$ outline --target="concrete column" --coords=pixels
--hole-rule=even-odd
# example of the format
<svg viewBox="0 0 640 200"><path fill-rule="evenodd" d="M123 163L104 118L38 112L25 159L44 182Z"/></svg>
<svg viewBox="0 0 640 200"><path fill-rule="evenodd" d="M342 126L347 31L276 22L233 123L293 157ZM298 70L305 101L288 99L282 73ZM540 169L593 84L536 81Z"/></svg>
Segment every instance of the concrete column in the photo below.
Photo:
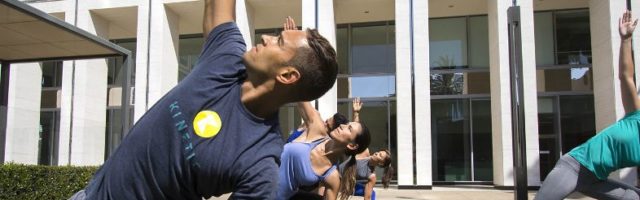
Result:
<svg viewBox="0 0 640 200"><path fill-rule="evenodd" d="M507 9L512 6L512 1L489 0L488 5L490 64L490 77L492 116L492 136L494 185L499 186L514 186L512 128L510 78L509 37ZM533 2L530 0L518 1L520 9L522 48L521 54L523 75L524 115L526 146L527 177L529 186L540 186L539 156L537 106L537 91L526 88L536 88L536 69L535 56L529 56L535 53L535 45L533 13Z"/></svg>
<svg viewBox="0 0 640 200"><path fill-rule="evenodd" d="M27 63L25 64L12 64L10 71L9 90L7 112L7 120L5 154L5 162L12 162L26 164L37 164L38 162L40 109L42 72L39 63Z"/></svg>
<svg viewBox="0 0 640 200"><path fill-rule="evenodd" d="M63 166L69 164L70 158L71 127L72 115L71 113L72 109L72 104L74 71L75 61L64 61L62 71L61 95L60 100L60 120L59 129L58 152L58 165ZM75 1L68 1L64 7L65 13L65 21L75 26L76 12Z"/></svg>
<svg viewBox="0 0 640 200"><path fill-rule="evenodd" d="M247 4L245 0L236 0L236 22L243 36L243 38L247 47L246 50L249 51L253 45L253 38L255 34L253 23L253 9L251 5Z"/></svg>
<svg viewBox="0 0 640 200"><path fill-rule="evenodd" d="M528 88L537 88L536 67L536 61L535 56L530 56L535 54L534 18L533 13L533 0L519 0L518 3L520 10L522 46L522 54L523 84L524 88L523 94L524 98L525 126L527 174L528 186L540 186L540 162L538 130L538 107L537 90Z"/></svg>
<svg viewBox="0 0 640 200"><path fill-rule="evenodd" d="M318 29L318 32L330 42L332 46L336 49L336 26L335 22L333 0L304 0L302 3L302 29L311 28ZM337 82L331 89L318 99L318 110L323 117L328 117L337 112Z"/></svg>
<svg viewBox="0 0 640 200"><path fill-rule="evenodd" d="M397 163L399 163L397 171L398 187L410 187L414 185L413 137L412 98L411 73L412 57L411 35L412 37L411 26L411 1L395 1L395 18L396 22L395 26L396 36L396 67L397 119Z"/></svg>
<svg viewBox="0 0 640 200"><path fill-rule="evenodd" d="M150 6L151 10L151 21L149 43L149 63L147 80L148 96L147 106L149 108L177 84L178 74L178 62L179 20L179 15L168 9L164 5L163 1L152 1Z"/></svg>
<svg viewBox="0 0 640 200"><path fill-rule="evenodd" d="M58 142L58 165L63 166L69 164L70 149L71 123L71 119L72 115L71 113L73 82L73 70L75 65L75 61L64 61L62 69L62 82L61 86L60 109L59 139ZM66 15L65 19L69 19L68 15Z"/></svg>
<svg viewBox="0 0 640 200"><path fill-rule="evenodd" d="M138 7L138 13L136 49L137 53L135 63L136 68L135 73L136 81L135 79L134 104L134 113L133 122L135 123L139 118L143 116L150 106L148 104L148 83L149 57L150 15L150 0L140 1Z"/></svg>
<svg viewBox="0 0 640 200"><path fill-rule="evenodd" d="M509 69L509 55L507 10L511 5L511 1L493 0L488 0L489 45L490 55L490 76L491 98L492 134L493 162L493 178L494 185L501 186L513 186L513 163L511 113L510 74Z"/></svg>
<svg viewBox="0 0 640 200"><path fill-rule="evenodd" d="M415 101L415 120L420 119L415 124L416 153L415 157L416 161L416 182L418 187L426 186L428 187L432 185L432 159L431 115L429 63L430 63L429 56L424 56L429 54L429 16L428 1L413 0L413 10L413 55L414 69L413 73L415 78L415 91L414 95Z"/></svg>
<svg viewBox="0 0 640 200"><path fill-rule="evenodd" d="M104 163L105 153L105 142L107 87L107 78L108 68L106 59L92 59L90 60L79 60L75 61L75 66L72 70L71 96L72 100L71 105L71 131L70 135L71 139L69 164L74 165L98 165ZM78 6L76 22L78 27L102 37L106 38L108 34L109 22L98 16L92 14L88 8L88 2L84 2L80 1Z"/></svg>
<svg viewBox="0 0 640 200"><path fill-rule="evenodd" d="M596 127L596 131L600 131L624 116L625 112L622 103L618 76L620 39L618 31L618 19L626 8L626 2L613 0L589 0L591 36L593 78ZM609 177L634 185L637 178L637 173L635 168L627 168L612 173Z"/></svg>

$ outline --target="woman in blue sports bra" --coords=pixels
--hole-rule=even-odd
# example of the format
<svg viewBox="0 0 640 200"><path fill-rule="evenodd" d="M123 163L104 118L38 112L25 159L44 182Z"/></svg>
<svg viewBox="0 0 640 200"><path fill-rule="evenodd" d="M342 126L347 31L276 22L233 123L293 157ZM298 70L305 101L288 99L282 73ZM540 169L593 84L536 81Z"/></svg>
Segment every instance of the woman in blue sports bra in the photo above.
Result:
<svg viewBox="0 0 640 200"><path fill-rule="evenodd" d="M281 155L281 161L279 179L280 177L277 195L277 200L286 200L295 194L299 187L306 186L311 186L321 183L325 188L323 198L333 200L339 198L343 200L348 199L353 192L355 184L355 175L356 169L355 155L364 151L368 146L370 142L370 136L369 131L364 124L357 122L352 122L337 126L334 130L330 131L324 121L322 121L318 111L313 108L309 102L300 102L298 106L306 125L305 131L291 142L286 144ZM340 163L346 155L349 159L342 174L337 169L337 163Z"/></svg>

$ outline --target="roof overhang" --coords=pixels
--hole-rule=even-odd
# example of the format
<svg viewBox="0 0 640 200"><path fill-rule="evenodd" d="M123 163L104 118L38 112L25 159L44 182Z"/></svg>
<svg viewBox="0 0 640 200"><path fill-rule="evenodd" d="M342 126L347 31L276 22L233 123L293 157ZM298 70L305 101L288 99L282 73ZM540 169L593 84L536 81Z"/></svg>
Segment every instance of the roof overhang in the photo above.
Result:
<svg viewBox="0 0 640 200"><path fill-rule="evenodd" d="M4 0L0 2L0 60L11 63L18 62L29 62L47 60L64 60L118 56L130 55L130 51L48 14L17 0Z"/></svg>
<svg viewBox="0 0 640 200"><path fill-rule="evenodd" d="M39 10L17 0L0 0L0 7L0 125L0 164L4 163L6 136L10 67L12 63L23 62L32 62L52 60L71 60L122 56L124 60L124 67L122 85L122 112L121 117L122 131L125 135L129 128L129 111L131 106L129 104L131 84L131 73L133 64L131 51L117 45Z"/></svg>

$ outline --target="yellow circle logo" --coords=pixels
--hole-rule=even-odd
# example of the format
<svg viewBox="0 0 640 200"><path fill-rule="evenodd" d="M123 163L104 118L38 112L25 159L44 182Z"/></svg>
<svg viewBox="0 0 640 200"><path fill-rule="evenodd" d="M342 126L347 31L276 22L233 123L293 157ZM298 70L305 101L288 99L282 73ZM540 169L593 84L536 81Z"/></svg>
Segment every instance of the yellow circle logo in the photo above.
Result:
<svg viewBox="0 0 640 200"><path fill-rule="evenodd" d="M208 138L213 137L218 134L222 126L222 122L217 112L205 110L199 112L196 116L193 121L193 125L195 133L199 136L204 138Z"/></svg>

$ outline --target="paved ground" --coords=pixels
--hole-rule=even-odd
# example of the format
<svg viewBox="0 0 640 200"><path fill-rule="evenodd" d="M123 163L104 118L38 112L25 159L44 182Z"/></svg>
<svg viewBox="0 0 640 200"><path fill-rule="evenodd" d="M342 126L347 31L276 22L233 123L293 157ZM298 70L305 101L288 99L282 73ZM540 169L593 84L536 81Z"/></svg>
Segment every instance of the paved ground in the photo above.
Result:
<svg viewBox="0 0 640 200"><path fill-rule="evenodd" d="M431 190L399 190L393 187L388 189L378 188L375 189L377 194L377 199L385 200L389 199L390 200L514 200L513 191L501 190L497 190L489 186L475 186L471 187L467 186L439 186L434 188ZM574 200L592 200L592 198L585 197L577 193L575 193L567 199ZM225 195L218 198L212 198L209 200L227 199L229 195ZM529 199L533 199L536 191L530 191L529 195ZM352 197L351 200L362 200L362 197Z"/></svg>

